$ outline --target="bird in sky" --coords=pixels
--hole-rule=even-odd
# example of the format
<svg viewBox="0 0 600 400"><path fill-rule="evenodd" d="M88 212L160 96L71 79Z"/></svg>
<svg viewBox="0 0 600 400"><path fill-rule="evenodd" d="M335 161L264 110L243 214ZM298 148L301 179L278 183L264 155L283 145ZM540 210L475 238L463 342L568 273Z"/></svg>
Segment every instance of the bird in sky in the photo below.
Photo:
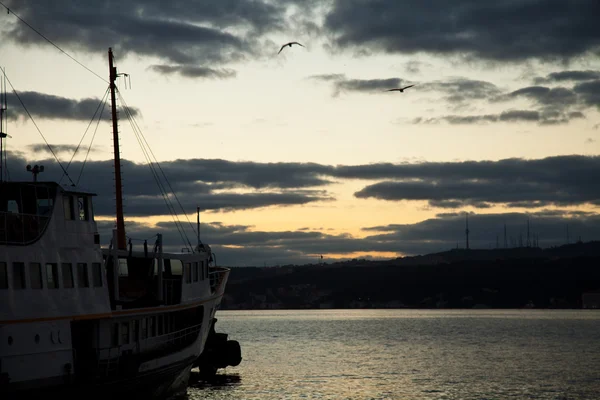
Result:
<svg viewBox="0 0 600 400"><path fill-rule="evenodd" d="M395 91L404 92L404 90L414 86L416 85L408 85L410 86L406 86L402 88L397 88L386 90L387 91Z"/></svg>
<svg viewBox="0 0 600 400"><path fill-rule="evenodd" d="M280 50L279 50L278 54L287 46L292 47L293 44L300 45L298 46L305 47L303 45L298 42L294 41L295 42L290 42L283 45L282 45Z"/></svg>

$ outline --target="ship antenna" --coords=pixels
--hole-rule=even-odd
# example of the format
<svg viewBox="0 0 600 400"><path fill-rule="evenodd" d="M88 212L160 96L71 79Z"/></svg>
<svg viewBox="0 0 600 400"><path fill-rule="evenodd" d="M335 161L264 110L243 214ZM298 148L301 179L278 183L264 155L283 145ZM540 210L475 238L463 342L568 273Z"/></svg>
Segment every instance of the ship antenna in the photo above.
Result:
<svg viewBox="0 0 600 400"><path fill-rule="evenodd" d="M198 205L197 210L197 243L199 249L201 247L200 230L200 208Z"/></svg>
<svg viewBox="0 0 600 400"><path fill-rule="evenodd" d="M113 66L113 57L112 48L109 48L108 52L109 64L109 77L111 100L112 115L113 137L114 163L115 187L116 202L117 244L117 249L126 249L126 241L124 220L123 211L122 191L121 172L119 145L118 126L115 93L116 88L115 81L117 77L117 68Z"/></svg>
<svg viewBox="0 0 600 400"><path fill-rule="evenodd" d="M531 247L530 234L530 230L529 217L528 215L527 222L527 247Z"/></svg>
<svg viewBox="0 0 600 400"><path fill-rule="evenodd" d="M469 236L468 219L468 211L466 214L466 227L465 231L466 235L466 249L469 250Z"/></svg>

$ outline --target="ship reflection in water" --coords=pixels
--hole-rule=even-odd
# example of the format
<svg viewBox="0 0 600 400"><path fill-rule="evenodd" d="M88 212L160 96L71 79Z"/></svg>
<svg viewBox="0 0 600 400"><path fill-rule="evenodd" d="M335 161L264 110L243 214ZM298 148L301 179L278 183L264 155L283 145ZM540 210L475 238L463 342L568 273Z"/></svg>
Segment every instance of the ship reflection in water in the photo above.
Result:
<svg viewBox="0 0 600 400"><path fill-rule="evenodd" d="M238 374L218 374L211 378L207 380L203 379L198 371L192 371L189 382L189 387L192 388L201 390L204 389L208 389L215 390L226 389L230 387L235 386L240 384L242 380L241 376Z"/></svg>
<svg viewBox="0 0 600 400"><path fill-rule="evenodd" d="M187 391L184 395L172 397L168 400L186 400L215 399L229 399L232 395L235 396L236 387L239 387L242 383L242 379L240 375L236 373L223 373L215 375L209 378L205 378L198 370L192 370ZM238 396L241 392L237 391Z"/></svg>

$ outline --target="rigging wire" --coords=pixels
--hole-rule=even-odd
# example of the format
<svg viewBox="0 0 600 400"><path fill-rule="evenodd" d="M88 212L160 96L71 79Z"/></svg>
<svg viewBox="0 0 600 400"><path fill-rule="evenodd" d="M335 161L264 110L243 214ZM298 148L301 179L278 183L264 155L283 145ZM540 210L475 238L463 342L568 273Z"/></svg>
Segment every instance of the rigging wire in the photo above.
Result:
<svg viewBox="0 0 600 400"><path fill-rule="evenodd" d="M176 216L176 211L164 186L154 166L155 162L150 159L148 151L152 152L148 145L144 146L145 139L130 110L119 91L117 91L120 100L123 104L126 114L146 159L156 182L159 187L162 196L173 218L176 227L183 241L188 243L187 244L193 252L193 247L190 242L181 223ZM171 191L182 209L181 204L171 186ZM162 173L162 169L160 165L157 161L156 163ZM168 181L163 171L163 176L169 185Z"/></svg>
<svg viewBox="0 0 600 400"><path fill-rule="evenodd" d="M38 126L33 118L33 117L27 108L16 90L12 84L9 78L5 75L7 80L11 87L14 93L34 125L38 132L40 134L51 153L59 165L62 170L64 175L68 178L72 185L75 185L68 174L68 173L56 155L54 151L48 142Z"/></svg>
<svg viewBox="0 0 600 400"><path fill-rule="evenodd" d="M6 9L8 13L11 13L18 19L27 26L44 39L64 54L70 58L78 64L105 82L109 83L108 81L77 60L45 36L31 25L24 20L17 14L6 5L0 1L0 5L2 5Z"/></svg>
<svg viewBox="0 0 600 400"><path fill-rule="evenodd" d="M174 221L176 227L181 238L184 243L187 241L188 244L191 248L191 243L189 243L189 240L182 227L180 222L178 221L175 209L163 184L160 180L157 172L148 156L147 151L143 146L139 133L135 132L136 136L136 138L142 149L154 178L161 192L161 194L170 213ZM135 130L132 122L132 128Z"/></svg>
<svg viewBox="0 0 600 400"><path fill-rule="evenodd" d="M194 228L178 198L169 181L161 167L160 164L154 155L154 154L140 129L138 125L138 129L142 138L144 141L149 151L152 155L155 161L155 162L162 174L181 209L183 214L185 215L189 225L192 231L195 232ZM119 96L121 100L125 107L127 107L126 103L119 91ZM137 124L136 120L132 117L133 123Z"/></svg>
<svg viewBox="0 0 600 400"><path fill-rule="evenodd" d="M153 164L148 155L147 151L144 146L140 138L140 133L136 129L132 121L131 113L129 109L125 108L130 123L142 150L147 161L151 171L167 207L172 216L179 234L185 244L186 240L191 248L191 244L187 236L183 230L180 223L177 219L176 213L174 208L170 200L167 192L159 177Z"/></svg>
<svg viewBox="0 0 600 400"><path fill-rule="evenodd" d="M104 109L106 105L106 104L105 100L102 104L102 108L101 108L97 123L89 146L86 155L82 164L80 172L77 179L76 183L78 186L79 180L80 180L90 152L101 120ZM107 96L109 91L108 92L108 88L105 97Z"/></svg>
<svg viewBox="0 0 600 400"><path fill-rule="evenodd" d="M102 111L104 108L103 104L104 105L109 92L109 88L108 86L103 97L97 107L81 139L73 153L70 160L66 167L66 170L68 170L72 162L82 143L85 138L90 127L94 120L99 109L102 107ZM59 185L64 177L64 173L63 175L59 181ZM100 115L99 119L101 117L101 113ZM88 153L89 155L89 150Z"/></svg>

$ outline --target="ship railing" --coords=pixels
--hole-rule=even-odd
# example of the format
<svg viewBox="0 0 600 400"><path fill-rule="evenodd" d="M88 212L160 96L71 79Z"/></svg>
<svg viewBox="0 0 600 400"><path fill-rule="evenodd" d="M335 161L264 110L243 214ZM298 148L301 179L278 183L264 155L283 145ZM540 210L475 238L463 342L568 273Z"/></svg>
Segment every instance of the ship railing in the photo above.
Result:
<svg viewBox="0 0 600 400"><path fill-rule="evenodd" d="M19 244L21 245L33 242L39 237L44 230L50 217L36 214L27 214L1 211L0 214L0 244Z"/></svg>
<svg viewBox="0 0 600 400"><path fill-rule="evenodd" d="M183 329L158 336L151 337L141 340L140 344L142 348L142 353L147 352L152 352L174 346L179 345L188 345L193 343L197 338L201 330L202 324L198 324ZM131 354L132 349L126 349L125 345L114 346L99 348L96 349L97 359L96 376L100 378L113 376L119 373L119 368L122 357L128 353Z"/></svg>
<svg viewBox="0 0 600 400"><path fill-rule="evenodd" d="M176 331L167 333L159 336L151 337L145 340L144 347L149 348L158 348L166 346L182 344L183 343L191 342L196 339L201 329L202 324L198 324Z"/></svg>

